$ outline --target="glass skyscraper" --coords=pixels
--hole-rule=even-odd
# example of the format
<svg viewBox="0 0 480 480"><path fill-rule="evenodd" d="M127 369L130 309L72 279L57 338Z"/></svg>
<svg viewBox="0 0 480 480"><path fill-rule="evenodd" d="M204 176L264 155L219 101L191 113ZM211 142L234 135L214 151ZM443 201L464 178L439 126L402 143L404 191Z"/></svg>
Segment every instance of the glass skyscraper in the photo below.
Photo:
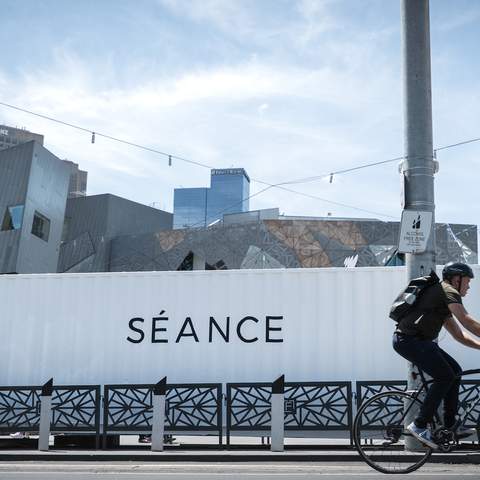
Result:
<svg viewBox="0 0 480 480"><path fill-rule="evenodd" d="M173 225L174 229L178 229L192 227L202 227L206 225L207 194L208 188L180 188L174 190L174 220Z"/></svg>
<svg viewBox="0 0 480 480"><path fill-rule="evenodd" d="M235 169L215 169L211 171L211 188L180 188L174 190L174 228L184 228L205 227L222 218L223 214L249 211L249 196L250 180L246 172L242 167Z"/></svg>

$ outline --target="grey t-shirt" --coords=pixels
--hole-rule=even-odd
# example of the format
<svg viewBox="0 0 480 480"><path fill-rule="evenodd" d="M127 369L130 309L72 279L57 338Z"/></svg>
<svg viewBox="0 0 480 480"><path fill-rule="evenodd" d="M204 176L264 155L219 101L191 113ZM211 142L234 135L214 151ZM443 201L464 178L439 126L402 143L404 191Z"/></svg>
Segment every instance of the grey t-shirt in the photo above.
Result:
<svg viewBox="0 0 480 480"><path fill-rule="evenodd" d="M447 282L443 281L426 289L418 300L413 311L401 320L396 330L405 334L418 336L424 339L432 340L438 337L438 335L444 323L451 315L448 305L454 303L462 304L461 296L457 290Z"/></svg>

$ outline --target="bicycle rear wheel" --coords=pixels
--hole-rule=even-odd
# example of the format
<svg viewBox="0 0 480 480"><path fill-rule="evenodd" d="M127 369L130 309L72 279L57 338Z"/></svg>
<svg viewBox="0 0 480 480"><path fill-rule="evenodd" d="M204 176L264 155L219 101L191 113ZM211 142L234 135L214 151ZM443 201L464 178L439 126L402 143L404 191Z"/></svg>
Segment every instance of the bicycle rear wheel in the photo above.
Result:
<svg viewBox="0 0 480 480"><path fill-rule="evenodd" d="M413 439L409 432L404 428L407 407L413 402L412 408L416 411L421 404L419 400L413 398L410 394L399 391L390 391L375 395L361 405L356 415L353 427L353 437L357 450L368 465L382 473L409 473L421 467L428 459L433 451L429 447L422 447L417 450L413 451L405 449L405 438Z"/></svg>

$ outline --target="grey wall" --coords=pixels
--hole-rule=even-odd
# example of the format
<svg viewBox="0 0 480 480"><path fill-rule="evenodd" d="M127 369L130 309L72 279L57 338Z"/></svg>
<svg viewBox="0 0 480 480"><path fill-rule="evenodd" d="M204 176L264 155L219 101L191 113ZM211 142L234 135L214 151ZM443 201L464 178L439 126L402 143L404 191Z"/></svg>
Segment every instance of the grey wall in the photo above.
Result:
<svg viewBox="0 0 480 480"><path fill-rule="evenodd" d="M7 207L18 205L25 205L31 162L33 155L33 141L26 144L0 151L0 225L3 220ZM21 230L12 230L8 231L0 231L0 273L17 273L17 259L21 234Z"/></svg>
<svg viewBox="0 0 480 480"><path fill-rule="evenodd" d="M148 233L160 230L168 229L172 229L173 223L173 214L141 204L113 195L107 195L108 199L108 213L107 234L116 236L123 235Z"/></svg>
<svg viewBox="0 0 480 480"><path fill-rule="evenodd" d="M110 259L110 244L112 239L118 236L147 233L172 228L173 215L111 194L103 194L78 198L72 198L68 200L65 216L67 225L65 237L61 247L58 268L59 272L75 272L108 271Z"/></svg>
<svg viewBox="0 0 480 480"><path fill-rule="evenodd" d="M0 152L0 218L3 220L7 206L24 205L23 219L21 229L4 232L0 232L0 273L50 273L56 271L70 172L70 168L54 155L34 140ZM51 220L48 242L37 237L31 233L35 210Z"/></svg>
<svg viewBox="0 0 480 480"><path fill-rule="evenodd" d="M20 242L17 264L18 273L51 273L56 272L61 237L70 176L70 167L38 143L30 142L34 144L33 149L33 155L27 191L22 232ZM31 233L35 210L50 220L50 229L48 241L44 241Z"/></svg>

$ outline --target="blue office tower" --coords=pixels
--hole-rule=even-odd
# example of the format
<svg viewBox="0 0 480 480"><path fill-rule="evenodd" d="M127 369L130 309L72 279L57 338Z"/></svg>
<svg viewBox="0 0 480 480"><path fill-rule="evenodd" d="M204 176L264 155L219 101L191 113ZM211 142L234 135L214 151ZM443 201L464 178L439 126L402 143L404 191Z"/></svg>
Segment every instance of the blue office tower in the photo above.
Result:
<svg viewBox="0 0 480 480"><path fill-rule="evenodd" d="M211 188L180 188L174 190L174 229L206 227L217 221L222 219L224 214L249 211L249 196L250 180L246 172L242 167L235 169L215 169L211 171Z"/></svg>
<svg viewBox="0 0 480 480"><path fill-rule="evenodd" d="M215 169L211 171L211 186L208 193L207 200L207 226L217 220L222 219L224 214L231 213L245 212L249 210L249 196L250 180L243 167L236 169Z"/></svg>
<svg viewBox="0 0 480 480"><path fill-rule="evenodd" d="M174 215L173 228L178 229L187 228L204 227L206 223L207 197L208 188L178 188L174 190Z"/></svg>

